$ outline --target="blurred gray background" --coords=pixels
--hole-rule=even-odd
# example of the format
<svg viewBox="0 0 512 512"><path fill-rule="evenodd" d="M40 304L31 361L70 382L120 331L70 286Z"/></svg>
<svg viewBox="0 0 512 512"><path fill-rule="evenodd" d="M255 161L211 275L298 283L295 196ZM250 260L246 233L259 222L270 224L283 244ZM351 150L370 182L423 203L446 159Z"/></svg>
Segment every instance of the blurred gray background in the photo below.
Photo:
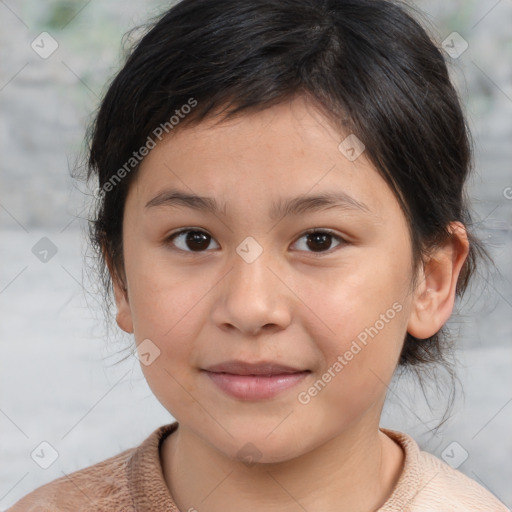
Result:
<svg viewBox="0 0 512 512"><path fill-rule="evenodd" d="M113 328L107 338L101 307L102 297L94 293L95 283L88 280L84 254L88 188L69 176L83 147L83 133L104 91L107 80L117 71L122 58L121 40L126 31L164 10L170 3L161 1L79 0L0 0L0 236L1 242L0 287L0 510L6 509L26 493L47 482L111 456L139 443L155 428L172 420L145 383L137 358L132 356L117 364L127 352L119 353L131 340ZM497 267L485 270L449 326L457 340L457 363L465 397L459 397L450 420L438 432L431 431L443 415L447 389L430 392L430 410L413 380L406 377L393 381L381 425L410 433L420 445L485 486L508 506L512 508L512 343L512 1L435 1L414 3L424 11L430 34L446 52L451 72L463 100L475 143L476 171L469 190L473 202L475 227L495 259ZM41 468L31 456L44 440L53 446L58 457L48 469Z"/></svg>

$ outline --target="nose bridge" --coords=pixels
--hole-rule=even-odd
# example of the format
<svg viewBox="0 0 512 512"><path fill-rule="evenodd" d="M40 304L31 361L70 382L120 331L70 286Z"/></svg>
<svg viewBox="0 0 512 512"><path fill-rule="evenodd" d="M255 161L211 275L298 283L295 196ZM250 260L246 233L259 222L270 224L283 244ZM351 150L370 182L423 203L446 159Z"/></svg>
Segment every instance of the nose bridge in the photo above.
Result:
<svg viewBox="0 0 512 512"><path fill-rule="evenodd" d="M275 283L268 282L275 278L268 267L272 265L270 261L270 250L264 250L263 246L254 238L250 236L244 239L236 248L232 260L234 266L232 279L237 290L242 290L243 293L255 293L259 294L271 285L275 290ZM234 286L232 282L230 286Z"/></svg>
<svg viewBox="0 0 512 512"><path fill-rule="evenodd" d="M232 255L230 263L231 270L222 291L222 299L215 310L215 320L218 325L224 325L229 324L244 332L253 334L266 325L285 327L290 318L288 306L282 296L283 290L272 270L274 266L270 251L265 250L254 238L248 237L236 247L236 253Z"/></svg>

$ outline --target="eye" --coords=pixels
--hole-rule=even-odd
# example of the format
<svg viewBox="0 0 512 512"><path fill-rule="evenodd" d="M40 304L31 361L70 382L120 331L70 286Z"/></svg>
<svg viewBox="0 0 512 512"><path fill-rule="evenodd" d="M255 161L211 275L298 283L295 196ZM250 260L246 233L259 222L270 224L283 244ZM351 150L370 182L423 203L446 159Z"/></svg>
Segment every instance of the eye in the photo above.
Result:
<svg viewBox="0 0 512 512"><path fill-rule="evenodd" d="M299 239L299 241L304 238L306 239L306 243L302 246L311 250L301 249L299 250L306 250L306 252L327 252L331 247L333 238L338 241L338 245L342 245L345 241L344 239L330 230L321 229L312 229L303 234Z"/></svg>
<svg viewBox="0 0 512 512"><path fill-rule="evenodd" d="M197 229L183 229L169 236L166 240L166 242L171 243L183 251L188 252L204 252L208 247L213 239L207 232Z"/></svg>
<svg viewBox="0 0 512 512"><path fill-rule="evenodd" d="M193 229L187 228L172 234L166 239L166 243L170 243L182 251L187 252L204 252L209 248L210 244L214 239L205 231L198 229ZM331 249L333 239L338 242L337 246L346 243L344 239L330 230L322 229L312 229L302 235L299 240L305 238L306 242L301 250L317 253L326 252ZM218 243L216 248L219 248Z"/></svg>

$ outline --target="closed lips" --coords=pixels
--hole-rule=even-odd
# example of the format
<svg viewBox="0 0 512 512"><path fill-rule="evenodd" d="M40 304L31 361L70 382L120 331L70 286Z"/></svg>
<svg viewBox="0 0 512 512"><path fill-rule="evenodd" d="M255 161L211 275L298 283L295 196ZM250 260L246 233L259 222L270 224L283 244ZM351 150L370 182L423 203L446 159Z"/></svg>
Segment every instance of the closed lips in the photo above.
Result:
<svg viewBox="0 0 512 512"><path fill-rule="evenodd" d="M236 360L231 360L208 367L206 370L213 373L221 373L245 376L268 376L298 373L309 372L309 370L297 368L277 363L264 361L257 363L252 363Z"/></svg>

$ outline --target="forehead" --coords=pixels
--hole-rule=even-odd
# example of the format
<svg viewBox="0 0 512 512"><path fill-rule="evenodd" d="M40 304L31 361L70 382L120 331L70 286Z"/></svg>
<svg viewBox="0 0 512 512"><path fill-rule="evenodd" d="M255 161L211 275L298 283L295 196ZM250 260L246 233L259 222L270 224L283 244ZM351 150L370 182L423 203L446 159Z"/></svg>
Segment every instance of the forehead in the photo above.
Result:
<svg viewBox="0 0 512 512"><path fill-rule="evenodd" d="M209 119L199 124L182 128L158 144L142 162L130 193L138 198L139 207L144 207L151 201L156 202L170 191L179 192L183 195L212 198L213 202L203 201L204 210L240 210L242 206L267 209L270 217L278 216L290 207L292 198L332 195L343 196L347 205L364 205L375 214L386 208L398 208L398 204L386 183L363 153L351 161L339 147L349 134L342 133L321 113L300 97L287 103L274 106L259 112L245 113L236 118L216 124L217 119Z"/></svg>

